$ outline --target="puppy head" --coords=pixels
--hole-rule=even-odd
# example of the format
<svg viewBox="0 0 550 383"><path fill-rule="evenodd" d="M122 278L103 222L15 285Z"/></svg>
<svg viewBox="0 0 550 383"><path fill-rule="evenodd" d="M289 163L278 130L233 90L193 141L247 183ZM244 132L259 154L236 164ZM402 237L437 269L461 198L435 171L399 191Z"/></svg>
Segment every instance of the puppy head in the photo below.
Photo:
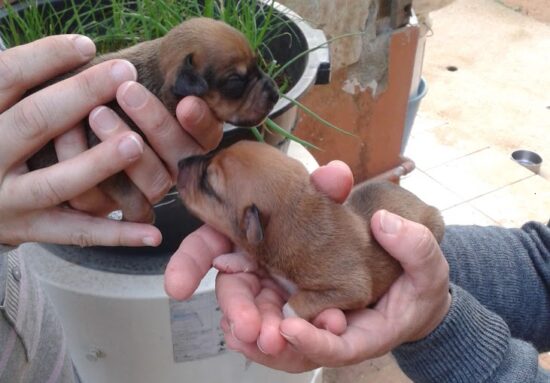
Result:
<svg viewBox="0 0 550 383"><path fill-rule="evenodd" d="M241 141L213 155L194 156L183 160L179 163L178 187L179 193L186 207L202 220L226 235L242 247L253 253L256 247L261 246L266 236L270 236L269 229L273 220L286 218L286 213L280 210L293 205L289 198L301 195L309 183L308 173L301 163L287 156L269 145L251 141Z"/></svg>
<svg viewBox="0 0 550 383"><path fill-rule="evenodd" d="M257 58L244 35L223 22L207 18L195 18L186 21L170 31L162 40L159 53L159 66L165 82L161 91L162 96L165 100L170 100L174 108L177 102L185 96L194 95L204 99L219 119L240 126L256 126L266 118L278 99L277 87L273 81L257 67Z"/></svg>

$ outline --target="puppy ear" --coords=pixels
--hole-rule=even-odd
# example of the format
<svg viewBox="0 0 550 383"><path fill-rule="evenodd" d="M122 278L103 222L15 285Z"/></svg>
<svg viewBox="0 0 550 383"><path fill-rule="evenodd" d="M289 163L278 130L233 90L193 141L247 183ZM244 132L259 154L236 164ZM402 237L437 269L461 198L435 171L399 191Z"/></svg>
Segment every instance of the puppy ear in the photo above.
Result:
<svg viewBox="0 0 550 383"><path fill-rule="evenodd" d="M176 79L173 89L173 93L177 96L182 98L190 95L201 96L205 94L208 90L208 85L205 79L197 72L193 66L192 58L192 54L187 55L183 65Z"/></svg>
<svg viewBox="0 0 550 383"><path fill-rule="evenodd" d="M258 208L253 204L245 209L243 220L243 231L245 232L247 241L252 245L257 245L262 242L264 237L263 230L260 218L260 212Z"/></svg>

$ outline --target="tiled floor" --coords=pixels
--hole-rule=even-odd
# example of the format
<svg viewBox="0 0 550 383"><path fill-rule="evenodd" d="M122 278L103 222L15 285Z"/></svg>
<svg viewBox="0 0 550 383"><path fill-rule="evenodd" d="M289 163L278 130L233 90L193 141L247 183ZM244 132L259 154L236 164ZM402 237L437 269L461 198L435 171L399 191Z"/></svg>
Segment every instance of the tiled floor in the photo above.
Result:
<svg viewBox="0 0 550 383"><path fill-rule="evenodd" d="M401 184L441 210L448 224L473 224L517 227L529 220L547 222L550 218L550 98L550 76L540 76L541 65L550 60L550 23L543 23L514 11L493 0L456 0L451 5L431 14L432 30L427 38L423 66L423 74L429 90L421 105L404 155L416 162L416 170L402 180ZM511 151L521 148L537 151L543 158L541 172L538 176L511 160ZM446 69L452 65L459 69L452 72ZM464 20L468 20L468 28L464 27Z"/></svg>
<svg viewBox="0 0 550 383"><path fill-rule="evenodd" d="M422 74L428 83L428 94L422 102L405 153L416 165L416 169L401 180L401 185L441 210L447 224L501 225L507 227L518 227L531 219L546 223L550 218L550 76L546 75L550 54L550 25L518 13L495 0L455 0L453 4L432 14L433 30L427 40ZM352 367L325 371L325 382L353 382L402 383L411 382L400 372L390 354ZM513 162L510 155L515 149L528 149L538 152L544 160L539 176ZM550 370L550 354L542 354L541 363ZM459 69L451 73L446 68L452 64Z"/></svg>
<svg viewBox="0 0 550 383"><path fill-rule="evenodd" d="M500 225L508 227L517 227L530 220L535 220L546 223L550 217L550 182L517 164L508 156L493 147L483 147L468 154L463 154L454 159L445 158L440 164L423 165L417 163L417 169L402 179L401 185L415 193L426 202L438 208L442 211L447 224L459 224ZM431 143L430 150L445 152L445 148L450 148L449 152L455 150L452 145ZM406 155L414 159L414 154L407 149ZM411 137L411 147L414 148L415 138Z"/></svg>

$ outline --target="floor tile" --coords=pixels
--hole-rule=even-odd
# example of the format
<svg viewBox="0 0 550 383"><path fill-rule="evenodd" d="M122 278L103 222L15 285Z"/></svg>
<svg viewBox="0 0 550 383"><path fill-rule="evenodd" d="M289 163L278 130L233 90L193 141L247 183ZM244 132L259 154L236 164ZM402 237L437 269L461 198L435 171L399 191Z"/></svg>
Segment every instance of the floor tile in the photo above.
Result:
<svg viewBox="0 0 550 383"><path fill-rule="evenodd" d="M442 210L458 204L462 202L460 197L450 191L437 182L422 171L417 169L405 177L401 178L400 185L413 193L426 203Z"/></svg>
<svg viewBox="0 0 550 383"><path fill-rule="evenodd" d="M464 203L459 205L452 207L443 211L442 214L446 225L470 225L489 226L493 226L498 225L498 223L468 203Z"/></svg>
<svg viewBox="0 0 550 383"><path fill-rule="evenodd" d="M451 190L464 199L469 200L497 190L505 186L526 178L533 176L533 173L514 162L510 157L492 148L488 148L429 170L426 173L448 189Z"/></svg>
<svg viewBox="0 0 550 383"><path fill-rule="evenodd" d="M457 129L450 124L442 123L438 125L433 121L426 119L417 119L412 129L410 138L403 154L414 161L418 169L427 170L486 148L488 146L473 139L469 139L463 135L461 137L461 129Z"/></svg>
<svg viewBox="0 0 550 383"><path fill-rule="evenodd" d="M344 382L355 383L366 383L370 382L383 383L411 383L412 381L402 372L391 354L387 354L381 357L365 361L361 363L347 367L337 368L323 368L323 383L340 383Z"/></svg>
<svg viewBox="0 0 550 383"><path fill-rule="evenodd" d="M501 189L471 201L472 205L485 214L490 217L503 226L508 227L518 227L530 220L547 223L550 218L550 182L539 176L533 176L529 178L507 186Z"/></svg>

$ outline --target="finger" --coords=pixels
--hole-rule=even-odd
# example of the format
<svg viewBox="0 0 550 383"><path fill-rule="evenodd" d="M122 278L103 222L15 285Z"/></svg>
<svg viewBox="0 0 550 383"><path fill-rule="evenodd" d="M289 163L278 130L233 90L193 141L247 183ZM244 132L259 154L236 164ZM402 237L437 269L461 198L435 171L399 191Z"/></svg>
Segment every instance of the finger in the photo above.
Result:
<svg viewBox="0 0 550 383"><path fill-rule="evenodd" d="M448 265L443 256L435 238L428 228L422 225L402 218L384 210L375 213L371 220L371 228L376 239L384 249L400 262L405 272L414 282L417 287L430 287L434 282L433 275L447 275Z"/></svg>
<svg viewBox="0 0 550 383"><path fill-rule="evenodd" d="M70 209L57 207L42 211L34 212L28 216L28 220L21 225L12 225L5 230L13 232L2 233L8 238L13 238L12 244L18 244L24 242L38 242L85 246L158 246L162 239L160 231L155 227L151 225L113 221L109 219L93 217Z"/></svg>
<svg viewBox="0 0 550 383"><path fill-rule="evenodd" d="M282 313L282 308L284 303L280 296L270 289L264 288L256 298L256 303L261 315L261 321L262 321L260 333L257 342L258 347L264 354L271 355L279 355L285 348L286 344L286 340L281 336L279 328L281 322L283 318Z"/></svg>
<svg viewBox="0 0 550 383"><path fill-rule="evenodd" d="M144 194L152 204L156 203L163 198L172 186L172 180L170 175L164 165L151 148L145 145L143 154L138 161L125 169L126 173L132 181ZM123 132L128 132L131 130L124 121L112 110L104 106L101 106L94 109L90 114L90 126L99 139L106 140Z"/></svg>
<svg viewBox="0 0 550 383"><path fill-rule="evenodd" d="M201 99L193 96L189 96L181 100L178 105L176 111L176 115L179 122L186 132L188 132L201 147L204 152L208 152L216 148L221 141L223 134L223 123L217 120L205 102Z"/></svg>
<svg viewBox="0 0 550 383"><path fill-rule="evenodd" d="M78 123L78 125L62 134L54 139L54 143L57 157L59 162L76 157L79 154L87 150L88 148L86 134L82 125Z"/></svg>
<svg viewBox="0 0 550 383"><path fill-rule="evenodd" d="M79 123L95 106L105 103L113 98L118 87L123 82L136 78L136 70L129 62L122 60L112 60L94 66L77 75L43 89L25 98L9 109L0 116L0 125L10 128L0 129L0 142L4 143L5 150L0 151L0 164L7 164L8 168L15 163L26 159L30 153L36 151L50 140Z"/></svg>
<svg viewBox="0 0 550 383"><path fill-rule="evenodd" d="M349 328L343 336L338 336L328 331L316 328L314 325L300 318L287 318L282 321L280 327L281 335L295 348L298 353L303 355L308 359L318 364L330 367L338 367L346 364L350 364L357 359L357 345L365 341L364 336L353 328ZM353 343L347 339L354 339Z"/></svg>
<svg viewBox="0 0 550 383"><path fill-rule="evenodd" d="M149 143L156 153L162 158L169 168L173 180L175 180L178 172L177 165L178 161L183 157L201 153L202 149L189 134L184 131L176 119L170 113L158 98L157 98L144 87L136 82L127 82L120 87L117 93L117 100L124 111L136 124L145 135Z"/></svg>
<svg viewBox="0 0 550 383"><path fill-rule="evenodd" d="M312 322L316 327L327 330L336 335L340 335L346 330L347 324L346 316L341 310L337 309L327 309L320 313Z"/></svg>
<svg viewBox="0 0 550 383"><path fill-rule="evenodd" d="M225 338L227 347L232 350L242 353L247 359L268 367L279 370L296 373L312 370L318 366L300 354L296 352L290 347L286 347L283 353L275 356L265 354L260 350L255 342L249 343L240 341L234 337L230 330L228 322L223 317L220 324Z"/></svg>
<svg viewBox="0 0 550 383"><path fill-rule="evenodd" d="M341 203L345 201L350 192L354 182L352 173L349 167L344 162L338 161L331 161L330 163L315 170L311 175L311 179L317 189L323 192L336 202Z"/></svg>
<svg viewBox="0 0 550 383"><path fill-rule="evenodd" d="M217 257L213 261L213 265L216 269L225 273L253 272L258 270L258 266L256 262L248 254L243 251L236 252L223 254Z"/></svg>
<svg viewBox="0 0 550 383"><path fill-rule="evenodd" d="M177 300L183 300L191 296L194 292L202 279L210 269L214 258L221 254L231 251L231 243L227 238L207 225L205 225L200 228L186 237L182 242L179 248L171 258L166 268L164 285L166 291L169 296Z"/></svg>
<svg viewBox="0 0 550 383"><path fill-rule="evenodd" d="M12 48L0 53L0 111L4 111L16 102L28 90L56 76L60 75L85 63L95 56L95 45L88 37L76 35L59 35L45 38L23 45Z"/></svg>
<svg viewBox="0 0 550 383"><path fill-rule="evenodd" d="M68 201L72 208L98 216L105 216L110 212L116 209L116 203L98 188L95 187ZM62 134L54 139L54 143L57 157L59 162L61 162L75 157L88 149L87 140L83 126L80 124L75 127Z"/></svg>
<svg viewBox="0 0 550 383"><path fill-rule="evenodd" d="M314 326L310 323L300 318L287 318L282 321L280 327L281 335L295 348L298 353L315 362L327 366L339 366L342 360L349 358L349 350L343 338L337 336L327 331L319 329Z"/></svg>
<svg viewBox="0 0 550 383"><path fill-rule="evenodd" d="M15 177L6 177L5 192L11 196L18 196L17 200L13 202L10 208L22 210L34 210L54 206L71 199L90 189L108 177L120 171L139 158L143 152L143 142L140 136L135 133L131 132L102 143L74 158L57 164ZM82 177L82 174L87 174L87 177Z"/></svg>
<svg viewBox="0 0 550 383"><path fill-rule="evenodd" d="M248 343L255 343L258 338L260 331L262 318L255 302L256 295L260 292L261 287L258 279L255 275L247 273L229 274L219 273L216 279L216 291L217 299L221 309L229 324L233 336L240 341Z"/></svg>
<svg viewBox="0 0 550 383"><path fill-rule="evenodd" d="M73 209L88 213L88 214L100 217L105 217L110 213L118 209L118 204L97 187L91 189L76 197L69 200L69 204Z"/></svg>

